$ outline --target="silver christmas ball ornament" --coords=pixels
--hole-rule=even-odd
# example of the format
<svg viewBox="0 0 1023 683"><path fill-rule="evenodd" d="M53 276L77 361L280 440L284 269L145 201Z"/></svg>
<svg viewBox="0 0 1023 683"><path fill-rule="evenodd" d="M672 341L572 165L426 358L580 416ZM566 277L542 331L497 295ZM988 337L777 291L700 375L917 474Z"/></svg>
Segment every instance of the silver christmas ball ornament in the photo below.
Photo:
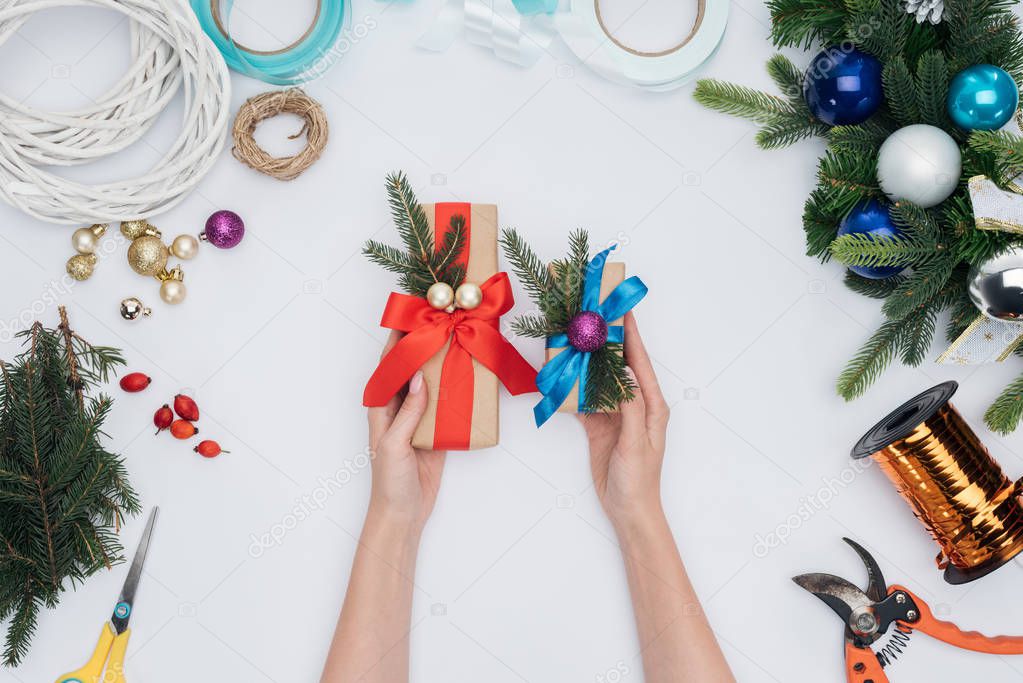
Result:
<svg viewBox="0 0 1023 683"><path fill-rule="evenodd" d="M971 300L985 316L999 320L1017 321L1023 319L1023 248L1017 248L998 255L971 269L968 278L968 292Z"/></svg>
<svg viewBox="0 0 1023 683"><path fill-rule="evenodd" d="M120 305L120 315L126 320L135 320L141 317L147 317L151 315L151 309L147 307L136 297L130 297L123 300Z"/></svg>
<svg viewBox="0 0 1023 683"><path fill-rule="evenodd" d="M924 124L915 124L898 129L884 141L878 152L877 175L881 189L894 201L905 200L924 208L935 206L950 196L956 189L961 173L961 152L955 140L940 128Z"/></svg>

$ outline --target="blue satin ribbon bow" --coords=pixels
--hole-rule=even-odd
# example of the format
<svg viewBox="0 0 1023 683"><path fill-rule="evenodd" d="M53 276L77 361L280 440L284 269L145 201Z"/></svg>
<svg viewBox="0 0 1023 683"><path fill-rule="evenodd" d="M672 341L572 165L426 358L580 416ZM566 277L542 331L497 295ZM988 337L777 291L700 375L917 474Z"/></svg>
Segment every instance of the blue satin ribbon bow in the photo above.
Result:
<svg viewBox="0 0 1023 683"><path fill-rule="evenodd" d="M538 374L536 384L543 397L534 408L534 416L538 427L544 424L561 406L578 381L578 403L582 413L586 402L586 384L591 354L571 346L566 334L558 334L547 338L546 348L567 348L545 364ZM588 265L582 293L581 310L595 312L606 321L616 320L622 317L644 298L648 289L639 277L633 276L620 283L601 303L599 299L604 266L608 256L615 246L611 246L594 257ZM624 328L620 325L609 325L607 343L624 343Z"/></svg>

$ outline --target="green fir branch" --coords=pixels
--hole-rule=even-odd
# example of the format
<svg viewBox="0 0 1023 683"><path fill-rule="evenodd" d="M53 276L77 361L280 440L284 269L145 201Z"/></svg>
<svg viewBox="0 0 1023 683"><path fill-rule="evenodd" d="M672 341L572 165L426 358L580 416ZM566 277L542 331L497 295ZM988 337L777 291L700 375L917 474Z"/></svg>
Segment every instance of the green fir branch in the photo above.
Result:
<svg viewBox="0 0 1023 683"><path fill-rule="evenodd" d="M915 266L911 274L899 286L885 302L882 309L886 316L893 319L900 319L919 309L926 304L945 287L953 273L955 262L946 254Z"/></svg>
<svg viewBox="0 0 1023 683"><path fill-rule="evenodd" d="M843 235L834 240L830 247L832 256L838 261L849 266L866 266L870 267L887 266L904 266L924 261L934 256L936 250L930 246L909 238L890 235L874 235L861 233Z"/></svg>
<svg viewBox="0 0 1023 683"><path fill-rule="evenodd" d="M845 272L844 284L851 290L861 295L876 299L883 300L889 297L905 280L905 276L900 274L891 277L880 279L873 279L860 276L850 270Z"/></svg>
<svg viewBox="0 0 1023 683"><path fill-rule="evenodd" d="M1008 385L987 410L984 416L985 423L991 430L1004 435L1009 434L1017 428L1023 415L1023 374Z"/></svg>
<svg viewBox="0 0 1023 683"><path fill-rule="evenodd" d="M702 79L697 82L694 92L694 99L704 106L722 113L763 124L770 123L780 116L794 115L797 111L782 98L765 93L746 87L711 79Z"/></svg>
<svg viewBox="0 0 1023 683"><path fill-rule="evenodd" d="M885 63L882 72L882 76L885 98L894 117L901 125L909 125L916 122L920 116L917 104L917 88L913 77L901 54Z"/></svg>

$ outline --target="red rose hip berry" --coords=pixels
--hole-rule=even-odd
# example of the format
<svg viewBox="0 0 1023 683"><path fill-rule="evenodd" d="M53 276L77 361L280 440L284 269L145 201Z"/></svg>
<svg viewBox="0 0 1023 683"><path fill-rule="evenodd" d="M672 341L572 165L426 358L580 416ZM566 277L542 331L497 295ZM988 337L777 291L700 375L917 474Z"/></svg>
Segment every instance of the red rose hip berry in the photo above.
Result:
<svg viewBox="0 0 1023 683"><path fill-rule="evenodd" d="M198 433L198 429L190 422L182 419L174 420L170 426L171 434L176 438L184 440L190 438Z"/></svg>
<svg viewBox="0 0 1023 683"><path fill-rule="evenodd" d="M228 453L231 451L222 450L219 444L213 440L203 440L193 450L204 457L209 458L213 458L222 453Z"/></svg>
<svg viewBox="0 0 1023 683"><path fill-rule="evenodd" d="M174 396L174 410L180 418L193 422L199 420L199 411L196 402L188 396L181 394Z"/></svg>
<svg viewBox="0 0 1023 683"><path fill-rule="evenodd" d="M174 415L169 405L165 404L155 412L153 420L154 424L157 428L157 434L170 427L174 419Z"/></svg>
<svg viewBox="0 0 1023 683"><path fill-rule="evenodd" d="M123 391L132 393L139 392L147 388L152 381L150 377L140 372L133 372L121 378L119 384Z"/></svg>

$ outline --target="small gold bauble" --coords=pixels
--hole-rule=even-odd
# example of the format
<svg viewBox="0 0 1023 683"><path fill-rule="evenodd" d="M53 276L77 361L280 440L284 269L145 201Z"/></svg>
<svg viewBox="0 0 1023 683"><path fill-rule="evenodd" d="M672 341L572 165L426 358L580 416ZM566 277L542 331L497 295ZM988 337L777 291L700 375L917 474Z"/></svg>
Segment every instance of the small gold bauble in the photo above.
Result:
<svg viewBox="0 0 1023 683"><path fill-rule="evenodd" d="M72 235L72 246L79 254L89 254L94 253L98 245L98 239L105 233L107 226L104 224L96 224L87 228L81 228L75 231Z"/></svg>
<svg viewBox="0 0 1023 683"><path fill-rule="evenodd" d="M197 238L187 234L177 235L171 244L170 249L171 253L178 258L185 260L190 260L196 256L199 248L199 243Z"/></svg>
<svg viewBox="0 0 1023 683"><path fill-rule="evenodd" d="M66 268L67 273L74 279L78 281L83 281L88 279L93 273L94 267L97 261L95 254L78 254L73 256L67 261Z"/></svg>
<svg viewBox="0 0 1023 683"><path fill-rule="evenodd" d="M436 309L445 309L452 305L455 297L455 293L449 284L442 282L437 282L429 287L426 296L428 302L430 306Z"/></svg>
<svg viewBox="0 0 1023 683"><path fill-rule="evenodd" d="M179 279L168 278L163 281L160 288L160 295L163 301L172 305L180 303L185 299L187 292L184 283Z"/></svg>
<svg viewBox="0 0 1023 683"><path fill-rule="evenodd" d="M128 262L134 271L141 275L148 276L153 276L164 270L169 256L168 249L158 237L150 235L144 235L133 240L128 250Z"/></svg>
<svg viewBox="0 0 1023 683"><path fill-rule="evenodd" d="M134 240L145 235L160 237L161 235L160 231L147 221L143 219L136 219L138 220L122 221L120 225L120 230L123 235L129 239Z"/></svg>
<svg viewBox="0 0 1023 683"><path fill-rule="evenodd" d="M482 303L483 297L481 288L477 284L467 282L460 285L455 293L455 303L458 308L469 310L474 309Z"/></svg>
<svg viewBox="0 0 1023 683"><path fill-rule="evenodd" d="M130 297L123 300L120 305L120 313L122 317L127 320L134 320L140 317L147 317L151 315L151 309L147 307L136 297Z"/></svg>

